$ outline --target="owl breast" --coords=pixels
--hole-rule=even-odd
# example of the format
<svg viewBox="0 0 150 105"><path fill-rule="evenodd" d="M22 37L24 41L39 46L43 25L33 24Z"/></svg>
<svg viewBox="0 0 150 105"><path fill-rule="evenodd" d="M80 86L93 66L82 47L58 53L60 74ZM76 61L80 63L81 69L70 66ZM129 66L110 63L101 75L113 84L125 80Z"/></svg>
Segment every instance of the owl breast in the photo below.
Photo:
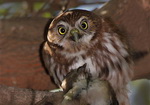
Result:
<svg viewBox="0 0 150 105"><path fill-rule="evenodd" d="M74 61L73 61L72 65L69 66L69 71L80 67L80 66L84 66L82 65L86 64L86 68L88 71L89 72L94 76L92 77L98 77L99 72L98 74L99 70L100 72L100 65L99 67L97 63L99 62L96 62L95 58L96 57L92 54L88 56L83 56L86 55L87 55L86 52L84 52L85 54L80 55L76 56ZM96 58L99 59L99 58L100 57Z"/></svg>

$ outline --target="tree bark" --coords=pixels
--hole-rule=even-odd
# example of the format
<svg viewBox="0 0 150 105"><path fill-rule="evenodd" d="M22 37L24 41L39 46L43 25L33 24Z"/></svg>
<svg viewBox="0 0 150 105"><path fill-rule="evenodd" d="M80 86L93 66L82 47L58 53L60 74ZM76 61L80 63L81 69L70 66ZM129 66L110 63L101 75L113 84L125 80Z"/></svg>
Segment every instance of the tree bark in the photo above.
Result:
<svg viewBox="0 0 150 105"><path fill-rule="evenodd" d="M30 89L24 89L12 87L8 87L3 85L0 85L0 105L33 105L38 102L40 104L38 105L42 105L40 101L40 100L45 99L42 101L46 100L44 101L49 101L53 103L59 103L59 104L56 105L59 105L60 103L60 102L62 98L62 92L55 92L55 93L47 91L39 91L35 90L37 91Z"/></svg>
<svg viewBox="0 0 150 105"><path fill-rule="evenodd" d="M18 87L25 88L39 89L42 90L48 89L52 89L56 88L54 84L51 82L49 77L46 73L41 63L39 51L41 45L44 40L43 35L44 31L44 27L48 19L40 18L16 18L14 19L4 20L0 20L0 83L5 85Z"/></svg>

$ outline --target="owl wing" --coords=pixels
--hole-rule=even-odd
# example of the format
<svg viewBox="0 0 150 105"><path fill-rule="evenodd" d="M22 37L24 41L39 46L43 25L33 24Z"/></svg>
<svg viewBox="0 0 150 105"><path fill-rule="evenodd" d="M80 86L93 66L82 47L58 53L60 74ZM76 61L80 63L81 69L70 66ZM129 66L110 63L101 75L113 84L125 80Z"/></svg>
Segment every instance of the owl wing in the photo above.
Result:
<svg viewBox="0 0 150 105"><path fill-rule="evenodd" d="M44 42L41 49L42 49L40 53L41 53L41 58L42 56L41 60L44 67L47 73L50 74L50 66L51 64L50 60L52 55L50 54L53 54L49 52L52 52L50 47L48 46L47 42ZM50 25L54 18L50 18L47 22L44 28L44 39L47 40L47 37L49 26Z"/></svg>
<svg viewBox="0 0 150 105"><path fill-rule="evenodd" d="M48 43L50 42L45 42L43 46L42 53L43 64L46 70L50 76L52 81L56 84L57 84L57 86L61 87L61 81L59 77L58 75L57 77L56 69L55 68L57 65L57 63L54 63L55 52L53 48L56 46L52 46Z"/></svg>
<svg viewBox="0 0 150 105"><path fill-rule="evenodd" d="M46 41L43 45L42 52L42 58L43 64L49 75L50 74L51 76L50 71L50 69L49 71L51 64L51 60L50 62L52 55L52 51L50 47L48 45Z"/></svg>

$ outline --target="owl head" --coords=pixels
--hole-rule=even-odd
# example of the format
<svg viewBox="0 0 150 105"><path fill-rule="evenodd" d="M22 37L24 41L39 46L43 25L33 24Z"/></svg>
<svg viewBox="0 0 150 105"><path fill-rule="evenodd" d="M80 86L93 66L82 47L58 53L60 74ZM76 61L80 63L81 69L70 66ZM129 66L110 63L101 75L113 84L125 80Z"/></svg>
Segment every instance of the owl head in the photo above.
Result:
<svg viewBox="0 0 150 105"><path fill-rule="evenodd" d="M62 48L71 52L78 51L79 49L83 49L83 47L85 48L90 46L93 41L93 38L94 40L95 36L100 35L101 25L101 21L100 17L89 11L83 10L69 10L65 12L56 17L51 23L49 27L48 35L47 36L48 42L49 42L54 45L61 46Z"/></svg>

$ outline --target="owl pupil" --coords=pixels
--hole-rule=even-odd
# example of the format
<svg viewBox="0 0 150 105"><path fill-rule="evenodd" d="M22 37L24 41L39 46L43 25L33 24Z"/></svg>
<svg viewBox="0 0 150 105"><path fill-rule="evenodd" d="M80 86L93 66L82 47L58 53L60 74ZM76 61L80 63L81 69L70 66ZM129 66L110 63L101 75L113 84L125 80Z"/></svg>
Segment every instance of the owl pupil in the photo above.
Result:
<svg viewBox="0 0 150 105"><path fill-rule="evenodd" d="M62 33L65 33L65 29L63 27L61 30Z"/></svg>
<svg viewBox="0 0 150 105"><path fill-rule="evenodd" d="M82 26L82 28L86 28L86 24L83 23Z"/></svg>

